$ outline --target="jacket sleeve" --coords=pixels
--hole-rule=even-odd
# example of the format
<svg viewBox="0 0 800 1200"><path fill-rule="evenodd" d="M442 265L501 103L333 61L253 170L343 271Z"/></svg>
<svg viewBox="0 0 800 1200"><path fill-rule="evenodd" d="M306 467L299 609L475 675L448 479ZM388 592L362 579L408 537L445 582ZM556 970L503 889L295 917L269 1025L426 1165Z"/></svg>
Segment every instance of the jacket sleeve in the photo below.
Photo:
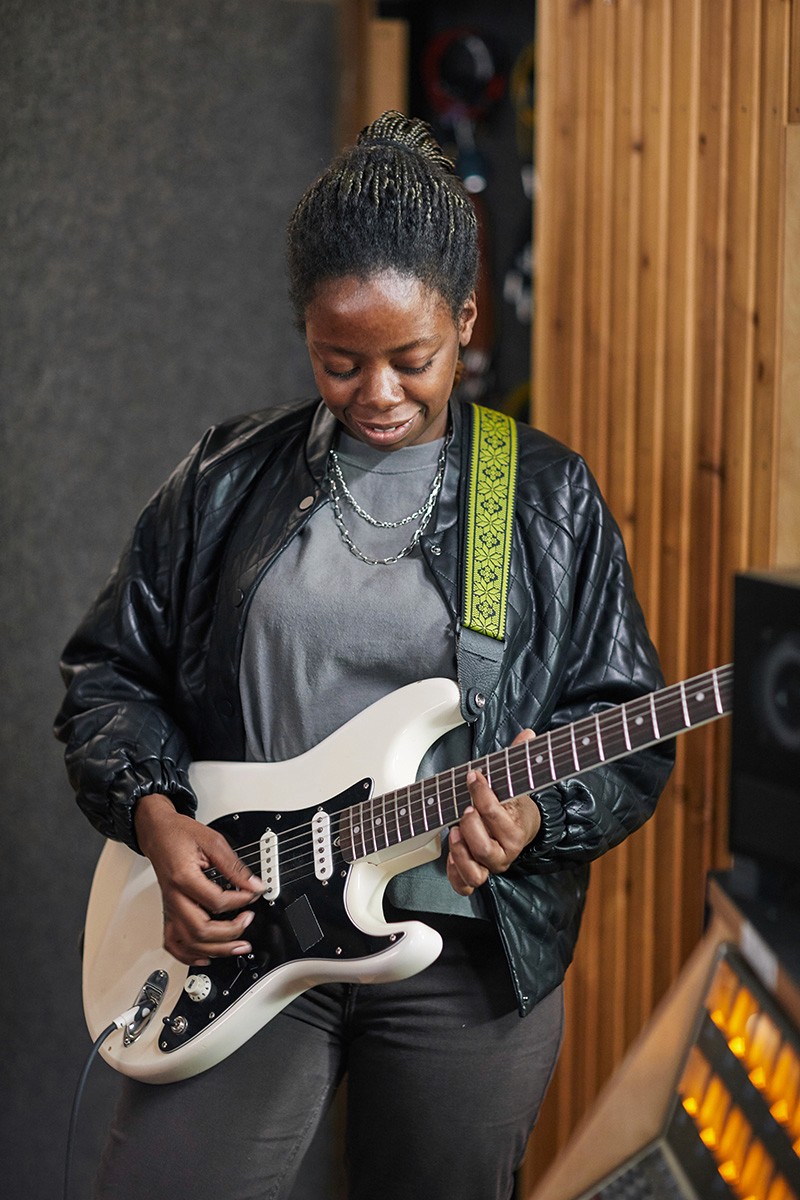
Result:
<svg viewBox="0 0 800 1200"><path fill-rule="evenodd" d="M196 805L187 777L189 754L187 740L175 720L174 699L179 659L182 601L192 549L194 498L199 447L174 473L141 514L131 538L108 581L64 650L60 668L68 691L55 723L55 735L66 744L66 766L80 806L100 833L138 849L132 820L138 798L154 792L168 794L178 810L192 814Z"/></svg>
<svg viewBox="0 0 800 1200"><path fill-rule="evenodd" d="M559 654L559 668L554 674L554 701L548 728L554 729L663 687L662 673L636 594L620 531L583 462L576 460L572 484L572 553L569 613ZM536 793L543 816L543 829L519 857L511 871L547 872L590 862L625 839L651 816L674 763L674 741L667 741Z"/></svg>

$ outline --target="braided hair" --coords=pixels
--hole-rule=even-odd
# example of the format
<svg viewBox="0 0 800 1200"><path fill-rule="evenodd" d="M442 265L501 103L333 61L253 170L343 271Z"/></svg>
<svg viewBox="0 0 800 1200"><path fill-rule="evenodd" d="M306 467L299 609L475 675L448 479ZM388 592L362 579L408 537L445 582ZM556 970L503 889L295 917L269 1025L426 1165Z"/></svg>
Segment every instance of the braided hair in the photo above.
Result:
<svg viewBox="0 0 800 1200"><path fill-rule="evenodd" d="M389 269L413 277L439 292L457 321L475 286L478 261L477 222L473 205L453 166L425 123L390 110L360 132L355 145L344 151L303 195L288 225L289 294L299 328L304 328L306 312L318 285L326 280L354 276L363 280Z"/></svg>

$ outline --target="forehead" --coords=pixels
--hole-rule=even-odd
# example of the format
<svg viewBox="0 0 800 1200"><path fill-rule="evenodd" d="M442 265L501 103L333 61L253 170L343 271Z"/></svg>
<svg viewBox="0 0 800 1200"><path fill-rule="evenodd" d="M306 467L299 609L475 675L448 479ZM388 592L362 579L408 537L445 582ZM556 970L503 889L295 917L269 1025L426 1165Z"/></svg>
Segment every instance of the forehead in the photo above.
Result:
<svg viewBox="0 0 800 1200"><path fill-rule="evenodd" d="M365 278L350 276L326 280L319 284L306 312L306 332L310 341L346 346L377 339L380 344L402 345L407 342L434 339L454 324L449 308L439 292L416 277L388 270Z"/></svg>

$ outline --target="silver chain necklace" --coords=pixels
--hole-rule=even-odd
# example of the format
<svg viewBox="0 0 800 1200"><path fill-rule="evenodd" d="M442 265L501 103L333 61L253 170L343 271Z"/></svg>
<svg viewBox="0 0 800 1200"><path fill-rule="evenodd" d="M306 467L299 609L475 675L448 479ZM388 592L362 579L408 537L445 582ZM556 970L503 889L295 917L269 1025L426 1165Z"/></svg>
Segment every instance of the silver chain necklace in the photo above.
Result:
<svg viewBox="0 0 800 1200"><path fill-rule="evenodd" d="M329 452L327 479L332 505L334 518L343 542L354 556L367 565L391 565L408 556L418 544L431 519L443 480L448 439L444 440L438 459L436 472L428 496L421 506L414 512L396 521L380 521L364 510L352 494L343 476L336 451L332 448ZM364 554L355 542L344 521L340 492L356 515L375 528L390 529L399 528L415 520L420 521L409 543L396 554L385 558L376 559Z"/></svg>

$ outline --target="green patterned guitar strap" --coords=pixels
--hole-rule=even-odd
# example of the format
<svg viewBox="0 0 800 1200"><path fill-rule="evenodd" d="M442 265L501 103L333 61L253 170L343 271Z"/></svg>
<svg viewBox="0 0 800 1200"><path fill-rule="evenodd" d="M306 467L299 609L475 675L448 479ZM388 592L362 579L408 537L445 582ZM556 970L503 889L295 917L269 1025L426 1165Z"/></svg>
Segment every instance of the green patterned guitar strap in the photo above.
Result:
<svg viewBox="0 0 800 1200"><path fill-rule="evenodd" d="M465 524L461 627L458 642L458 671L462 714L469 723L476 720L497 684L504 646L517 471L517 430L515 422L503 413L476 405L470 406L472 414L468 485Z"/></svg>

